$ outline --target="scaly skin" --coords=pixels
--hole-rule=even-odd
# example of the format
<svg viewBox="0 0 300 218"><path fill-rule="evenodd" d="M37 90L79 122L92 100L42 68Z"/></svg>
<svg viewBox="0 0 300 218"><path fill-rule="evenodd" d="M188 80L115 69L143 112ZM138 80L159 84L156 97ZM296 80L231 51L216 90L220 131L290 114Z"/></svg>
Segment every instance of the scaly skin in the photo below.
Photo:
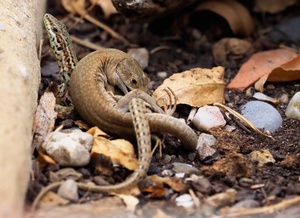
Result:
<svg viewBox="0 0 300 218"><path fill-rule="evenodd" d="M197 143L197 139L196 135L192 129L184 123L173 117L163 114L161 109L157 106L155 101L151 96L147 94L149 80L145 75L137 62L124 52L114 49L104 49L89 54L77 63L66 63L70 68L75 65L75 69L70 69L71 74L70 87L70 93L73 105L83 119L92 124L111 134L126 138L131 138L136 137L138 143L139 157L139 164L137 169L123 182L117 185L101 186L94 186L92 187L82 183L78 183L78 188L95 192L118 192L137 184L143 178L147 172L151 161L151 149L149 127L150 126L151 133L159 133L164 132L173 134L181 140L188 150L195 150ZM45 21L46 29L51 32L49 36L66 32L66 30L57 31L57 27L66 28L59 21L55 19L50 15L46 14L43 19L51 21ZM69 51L58 54L68 55L71 57L57 57L58 60L74 61L73 47L69 49L68 44L64 45L59 45L55 44L51 46L56 52L60 46ZM54 183L43 189L34 202L33 209L41 197L49 191L59 186L62 182ZM60 40L50 40L50 42L70 43L70 39ZM146 113L145 104L149 105L151 110L158 113ZM58 34L57 38L66 37ZM60 68L65 65L59 63Z"/></svg>
<svg viewBox="0 0 300 218"><path fill-rule="evenodd" d="M145 92L148 84L148 78L146 80L143 72L138 63L125 53L119 50L113 49L107 49L94 52L86 56L78 63L71 76L70 89L71 98L74 106L83 119L92 125L95 125L107 132L115 135L129 139L134 138L135 134L130 113L128 113L128 103L134 98L141 98L151 106L153 111L162 112L157 106L154 99ZM181 140L187 149L191 150L195 150L197 143L197 139L196 135L192 129L184 123L173 117L160 113L147 113L146 116L149 121L151 133L159 133L164 132L173 134ZM107 91L110 86L119 87L125 95L117 101L113 95ZM129 93L127 90L131 90Z"/></svg>

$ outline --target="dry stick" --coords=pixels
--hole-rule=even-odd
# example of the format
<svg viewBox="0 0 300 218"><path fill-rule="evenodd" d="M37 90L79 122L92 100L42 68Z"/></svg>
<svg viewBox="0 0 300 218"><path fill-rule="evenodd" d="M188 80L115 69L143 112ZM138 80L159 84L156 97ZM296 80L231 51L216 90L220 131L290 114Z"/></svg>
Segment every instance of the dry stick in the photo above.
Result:
<svg viewBox="0 0 300 218"><path fill-rule="evenodd" d="M92 23L98 26L109 33L113 37L122 41L126 44L129 44L129 41L119 34L109 27L103 23L90 16L86 10L80 7L75 3L71 3L74 9L79 15L87 20Z"/></svg>
<svg viewBox="0 0 300 218"><path fill-rule="evenodd" d="M286 209L295 205L299 205L300 203L300 197L296 197L291 199L281 201L281 202L274 205L267 206L258 208L248 208L250 209L244 208L235 208L227 210L227 209L221 212L221 217L225 217L224 218L228 217L232 218L233 217L237 217L255 215L264 215L271 214L278 211Z"/></svg>
<svg viewBox="0 0 300 218"><path fill-rule="evenodd" d="M83 40L75 36L71 36L72 41L78 44L93 50L101 50L105 48L89 41Z"/></svg>

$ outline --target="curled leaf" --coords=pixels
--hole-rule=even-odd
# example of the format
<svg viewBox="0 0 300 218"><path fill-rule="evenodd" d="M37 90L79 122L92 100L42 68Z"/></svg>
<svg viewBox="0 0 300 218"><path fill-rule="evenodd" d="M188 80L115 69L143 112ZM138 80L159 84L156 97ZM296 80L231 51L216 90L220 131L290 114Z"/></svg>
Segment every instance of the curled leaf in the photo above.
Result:
<svg viewBox="0 0 300 218"><path fill-rule="evenodd" d="M197 68L192 69L188 71L183 72L174 74L163 82L164 83L154 91L153 96L156 99L157 103L160 107L172 105L174 102L170 102L169 96L165 90L169 88L173 91L177 99L177 104L185 104L189 105L193 107L199 107L204 105L213 103L218 102L224 102L224 67L216 67L211 69Z"/></svg>
<svg viewBox="0 0 300 218"><path fill-rule="evenodd" d="M206 1L202 3L198 6L196 10L208 10L213 12L223 17L228 23L230 27L234 34L248 36L252 34L254 32L255 28L254 22L250 14L246 8L243 5L236 1L228 0L209 0L211 1Z"/></svg>
<svg viewBox="0 0 300 218"><path fill-rule="evenodd" d="M125 167L130 170L135 170L137 167L138 162L135 156L135 152L132 144L129 142L123 139L112 140L108 140L105 136L106 134L104 133L96 127L91 128L88 132L94 136L94 142L91 153L94 154L92 153L102 154L110 158L114 163L123 165Z"/></svg>
<svg viewBox="0 0 300 218"><path fill-rule="evenodd" d="M235 89L243 90L258 80L263 77L263 78L259 86L260 88L264 83L267 76L267 81L277 82L284 81L291 81L300 78L300 66L299 62L300 58L297 53L291 50L287 49L276 49L257 53L251 56L249 60L245 63L244 63L235 77L228 86L228 88Z"/></svg>

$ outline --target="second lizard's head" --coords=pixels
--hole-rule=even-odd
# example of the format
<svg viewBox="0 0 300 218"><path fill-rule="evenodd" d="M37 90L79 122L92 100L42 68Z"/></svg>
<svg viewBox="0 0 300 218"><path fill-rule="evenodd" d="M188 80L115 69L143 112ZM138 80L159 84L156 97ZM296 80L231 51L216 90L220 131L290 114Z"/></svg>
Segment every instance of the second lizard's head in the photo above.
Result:
<svg viewBox="0 0 300 218"><path fill-rule="evenodd" d="M149 79L145 74L140 66L137 61L130 57L124 59L119 62L117 67L116 68L116 72L119 78L120 83L116 84L123 92L125 94L129 91L133 90L134 89L139 89L145 92L149 93Z"/></svg>

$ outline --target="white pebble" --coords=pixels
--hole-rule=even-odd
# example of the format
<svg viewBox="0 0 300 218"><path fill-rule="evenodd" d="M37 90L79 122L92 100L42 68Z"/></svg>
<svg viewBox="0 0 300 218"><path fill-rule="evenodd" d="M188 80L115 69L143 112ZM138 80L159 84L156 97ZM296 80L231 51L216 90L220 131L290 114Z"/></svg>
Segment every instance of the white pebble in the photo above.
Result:
<svg viewBox="0 0 300 218"><path fill-rule="evenodd" d="M255 99L271 103L276 105L280 102L278 100L270 97L260 92L256 92L253 96L254 99L255 97Z"/></svg>
<svg viewBox="0 0 300 218"><path fill-rule="evenodd" d="M167 72L163 71L162 72L158 72L156 73L157 77L158 77L162 79L166 78L167 76Z"/></svg>
<svg viewBox="0 0 300 218"><path fill-rule="evenodd" d="M74 166L72 167L84 166L88 164L90 160L90 150L92 146L93 140L93 136L87 133L82 132L79 130L67 130L69 131L55 132L49 133L46 138L42 146L48 155L56 161L59 165L64 166Z"/></svg>
<svg viewBox="0 0 300 218"><path fill-rule="evenodd" d="M198 139L197 148L197 152L200 159L200 160L204 160L204 159L213 155L216 151L216 150L210 147L216 143L216 138L212 135L204 133L201 133Z"/></svg>
<svg viewBox="0 0 300 218"><path fill-rule="evenodd" d="M73 201L77 201L79 198L78 193L78 189L77 185L75 181L71 179L69 179L62 183L58 190L57 194L62 197L69 200Z"/></svg>
<svg viewBox="0 0 300 218"><path fill-rule="evenodd" d="M179 206L186 207L190 207L194 206L194 203L191 196L188 194L184 194L182 195L181 195L175 199L176 205Z"/></svg>
<svg viewBox="0 0 300 218"><path fill-rule="evenodd" d="M300 120L300 92L297 92L291 99L286 109L285 115L289 118L297 119Z"/></svg>
<svg viewBox="0 0 300 218"><path fill-rule="evenodd" d="M204 106L200 108L199 108L192 122L195 127L200 130L204 130L206 131L214 127L218 127L221 126L221 127L225 126L226 122L219 108L215 106Z"/></svg>

